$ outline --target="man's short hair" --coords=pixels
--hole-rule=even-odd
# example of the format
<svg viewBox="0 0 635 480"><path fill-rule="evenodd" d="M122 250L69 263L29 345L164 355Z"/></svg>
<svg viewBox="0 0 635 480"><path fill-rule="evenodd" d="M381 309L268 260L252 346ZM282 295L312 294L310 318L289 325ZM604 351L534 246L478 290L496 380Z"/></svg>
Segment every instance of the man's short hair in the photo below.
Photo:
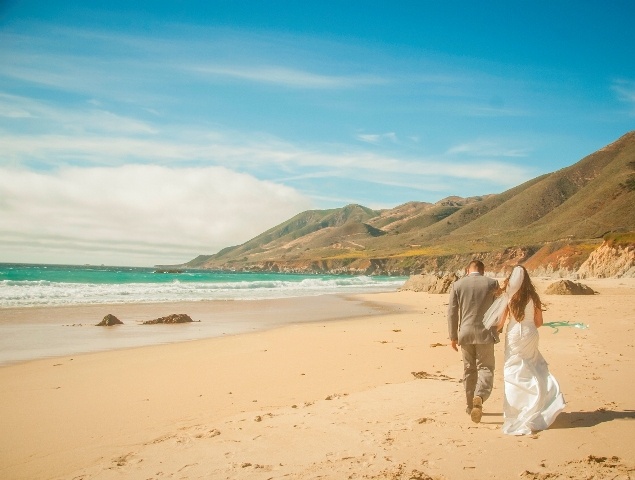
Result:
<svg viewBox="0 0 635 480"><path fill-rule="evenodd" d="M485 271L485 267L482 261L478 260L472 260L468 265L467 269L469 270L467 271L473 270L474 268L482 275L483 275Z"/></svg>

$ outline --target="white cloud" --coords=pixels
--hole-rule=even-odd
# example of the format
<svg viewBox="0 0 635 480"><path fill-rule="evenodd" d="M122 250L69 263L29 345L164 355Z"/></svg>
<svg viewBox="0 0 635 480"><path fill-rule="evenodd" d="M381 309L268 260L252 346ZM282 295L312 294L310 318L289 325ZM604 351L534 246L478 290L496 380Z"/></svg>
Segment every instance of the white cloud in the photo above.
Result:
<svg viewBox="0 0 635 480"><path fill-rule="evenodd" d="M70 108L64 108L45 102L25 97L0 93L0 116L29 122L29 125L43 127L49 131L80 133L95 132L112 134L117 133L124 133L129 136L140 135L152 135L157 133L157 129L148 123L134 118L114 113L98 107L98 102L94 100L88 101L86 106ZM12 128L20 128L15 124L11 124Z"/></svg>
<svg viewBox="0 0 635 480"><path fill-rule="evenodd" d="M387 132L389 133L377 134L359 134L355 137L359 140L368 143L375 144L379 144L385 141L392 143L398 143L397 135L393 132Z"/></svg>
<svg viewBox="0 0 635 480"><path fill-rule="evenodd" d="M612 86L612 90L617 94L619 100L625 103L631 107L631 113L635 114L635 81L622 79L614 81Z"/></svg>
<svg viewBox="0 0 635 480"><path fill-rule="evenodd" d="M247 80L255 82L275 84L288 87L314 89L352 88L356 86L387 83L385 79L377 77L361 75L355 76L333 75L317 74L293 68L269 65L261 66L226 65L209 65L191 68L195 71L212 76L225 76L237 79Z"/></svg>
<svg viewBox="0 0 635 480"><path fill-rule="evenodd" d="M26 109L18 105L13 105L6 102L2 102L2 98L4 95L0 94L0 117L3 117L11 119L29 118L32 117L31 113Z"/></svg>
<svg viewBox="0 0 635 480"><path fill-rule="evenodd" d="M515 157L525 155L522 150L511 149L503 150L465 145L453 148L445 155L422 157L389 156L345 147L330 147L329 151L298 146L268 138L249 138L245 136L210 132L209 137L191 132L180 138L172 139L162 135L150 138L90 135L48 135L34 136L8 135L0 136L0 146L6 158L18 163L20 159L34 159L51 166L80 161L85 164L120 165L126 162L176 164L214 164L250 172L256 176L278 169L286 172L284 177L325 175L343 178L355 178L381 184L388 181L386 175L402 176L409 181L419 178L429 184L432 179L441 177L487 181L494 185L510 186L529 178L527 169L490 159L497 157ZM457 160L458 153L469 154L469 158Z"/></svg>
<svg viewBox="0 0 635 480"><path fill-rule="evenodd" d="M486 159L475 161L471 159L460 161L446 155L413 158L373 154L367 151L349 150L332 153L319 152L291 147L273 149L262 146L257 150L253 150L253 155L257 155L274 163L286 163L309 168L325 168L335 176L363 179L379 184L391 184L387 175L397 176L404 182L413 182L427 179L426 184L434 178L484 180L497 185L511 185L527 179L527 169L505 163Z"/></svg>
<svg viewBox="0 0 635 480"><path fill-rule="evenodd" d="M520 148L508 147L495 141L481 140L461 144L451 147L447 152L448 155L462 155L478 157L525 157L529 154L528 150Z"/></svg>
<svg viewBox="0 0 635 480"><path fill-rule="evenodd" d="M49 261L70 256L77 263L139 264L176 263L187 261L199 254L213 253L221 248L241 243L311 206L309 200L291 188L265 181L221 167L181 168L141 165L128 165L112 168L64 168L51 172L38 172L5 168L0 169L0 249L1 261L44 261L43 256L49 255Z"/></svg>

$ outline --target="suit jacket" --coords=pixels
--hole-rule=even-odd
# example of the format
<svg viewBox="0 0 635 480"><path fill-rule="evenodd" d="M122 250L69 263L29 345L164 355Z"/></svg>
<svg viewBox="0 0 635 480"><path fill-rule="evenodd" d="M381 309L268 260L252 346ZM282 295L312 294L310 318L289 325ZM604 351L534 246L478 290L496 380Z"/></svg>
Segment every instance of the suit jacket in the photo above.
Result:
<svg viewBox="0 0 635 480"><path fill-rule="evenodd" d="M493 302L498 283L496 280L481 275L477 273L472 273L455 282L450 289L448 312L448 326L450 340L458 340L458 345L498 343L498 336L495 329L486 329L483 323L484 314Z"/></svg>

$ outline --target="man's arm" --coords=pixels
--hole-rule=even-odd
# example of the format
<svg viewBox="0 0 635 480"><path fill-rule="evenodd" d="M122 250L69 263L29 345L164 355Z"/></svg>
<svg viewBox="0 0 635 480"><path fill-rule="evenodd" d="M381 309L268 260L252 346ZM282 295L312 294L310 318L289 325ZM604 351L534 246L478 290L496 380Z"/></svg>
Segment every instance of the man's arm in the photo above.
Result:
<svg viewBox="0 0 635 480"><path fill-rule="evenodd" d="M448 323L449 339L450 339L452 348L456 351L458 351L457 345L458 343L458 335L459 313L459 306L458 297L455 292L454 283L450 288L449 300L448 309L447 319Z"/></svg>

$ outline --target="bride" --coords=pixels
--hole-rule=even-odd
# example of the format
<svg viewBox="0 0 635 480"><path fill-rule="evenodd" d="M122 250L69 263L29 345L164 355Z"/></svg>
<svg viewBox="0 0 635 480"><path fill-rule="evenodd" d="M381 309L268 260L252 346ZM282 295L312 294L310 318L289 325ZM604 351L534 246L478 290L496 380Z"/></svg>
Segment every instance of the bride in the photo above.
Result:
<svg viewBox="0 0 635 480"><path fill-rule="evenodd" d="M522 435L546 429L551 425L557 416L565 407L565 402L558 383L549 371L547 362L538 350L539 337L538 328L543 324L542 303L524 267L517 265L501 287L502 294L486 315L486 321L495 324L498 318L497 330L501 333L505 323L509 319L505 337L504 390L504 416L503 433L511 435Z"/></svg>

